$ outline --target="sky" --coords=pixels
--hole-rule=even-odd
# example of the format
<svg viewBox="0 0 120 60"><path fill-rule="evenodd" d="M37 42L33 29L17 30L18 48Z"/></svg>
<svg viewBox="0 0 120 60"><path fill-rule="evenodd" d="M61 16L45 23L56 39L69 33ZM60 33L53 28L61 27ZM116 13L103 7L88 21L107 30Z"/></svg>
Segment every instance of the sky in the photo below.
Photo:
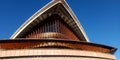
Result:
<svg viewBox="0 0 120 60"><path fill-rule="evenodd" d="M117 60L120 60L120 28L120 0L66 0L69 5L75 14L82 25L86 33L87 34L90 41L95 43L102 44L115 47L118 49L115 54L115 55L117 58ZM37 11L49 2L52 0L0 0L0 39L9 39L9 38L24 22Z"/></svg>

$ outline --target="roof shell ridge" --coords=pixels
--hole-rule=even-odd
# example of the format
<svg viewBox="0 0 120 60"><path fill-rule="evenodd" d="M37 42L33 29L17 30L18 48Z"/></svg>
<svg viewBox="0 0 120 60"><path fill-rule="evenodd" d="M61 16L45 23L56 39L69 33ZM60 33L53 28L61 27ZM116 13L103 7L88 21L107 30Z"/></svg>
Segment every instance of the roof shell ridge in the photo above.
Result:
<svg viewBox="0 0 120 60"><path fill-rule="evenodd" d="M82 33L87 41L88 43L89 41L89 39L85 32L85 31L81 24L78 20L78 19L70 7L65 0L60 0L63 5L72 17L75 22L76 22ZM65 5L66 5L66 6L65 7Z"/></svg>

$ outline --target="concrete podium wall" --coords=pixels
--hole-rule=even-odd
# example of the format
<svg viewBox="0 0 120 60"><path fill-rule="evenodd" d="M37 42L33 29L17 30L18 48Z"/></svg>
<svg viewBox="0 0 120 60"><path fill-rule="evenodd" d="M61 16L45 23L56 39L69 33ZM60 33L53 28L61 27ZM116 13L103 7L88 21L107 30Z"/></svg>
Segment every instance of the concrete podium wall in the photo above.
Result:
<svg viewBox="0 0 120 60"><path fill-rule="evenodd" d="M79 50L65 49L53 49L47 48L49 49L28 49L14 50L0 50L0 60L115 60L115 56L111 54L105 53L96 52L88 51Z"/></svg>

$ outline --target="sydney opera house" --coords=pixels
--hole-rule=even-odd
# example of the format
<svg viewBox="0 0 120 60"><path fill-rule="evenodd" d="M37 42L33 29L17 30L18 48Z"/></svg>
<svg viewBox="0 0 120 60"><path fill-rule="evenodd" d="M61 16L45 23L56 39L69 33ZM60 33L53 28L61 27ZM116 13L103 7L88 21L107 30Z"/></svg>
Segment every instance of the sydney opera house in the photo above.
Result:
<svg viewBox="0 0 120 60"><path fill-rule="evenodd" d="M12 35L10 39L0 40L0 60L116 60L114 54L116 50L117 49L113 47L100 44L92 43L89 40L86 34L79 21L69 6L65 0L53 0L50 2L38 11L32 16Z"/></svg>

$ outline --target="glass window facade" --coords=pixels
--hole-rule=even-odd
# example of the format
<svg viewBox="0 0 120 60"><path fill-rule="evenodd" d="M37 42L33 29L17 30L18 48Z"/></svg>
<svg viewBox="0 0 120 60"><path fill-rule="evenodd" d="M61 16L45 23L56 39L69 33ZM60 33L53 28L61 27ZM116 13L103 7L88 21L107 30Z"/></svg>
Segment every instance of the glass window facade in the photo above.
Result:
<svg viewBox="0 0 120 60"><path fill-rule="evenodd" d="M79 40L76 36L70 29L70 27L69 29L67 25L60 17L56 16L52 16L54 17L51 17L45 20L45 22L40 23L39 26L38 26L33 30L28 33L25 37L26 38L51 38L64 39L75 40Z"/></svg>

